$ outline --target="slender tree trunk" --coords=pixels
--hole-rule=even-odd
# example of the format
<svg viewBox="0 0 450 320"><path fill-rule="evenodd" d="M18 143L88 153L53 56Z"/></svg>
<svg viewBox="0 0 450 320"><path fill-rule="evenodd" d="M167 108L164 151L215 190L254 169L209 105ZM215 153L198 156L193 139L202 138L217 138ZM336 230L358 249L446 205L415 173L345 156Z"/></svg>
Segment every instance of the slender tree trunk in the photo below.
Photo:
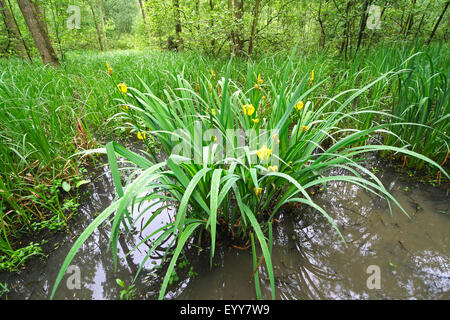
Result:
<svg viewBox="0 0 450 320"><path fill-rule="evenodd" d="M175 19L175 24L176 38L177 36L176 43L176 47L177 51L182 51L183 49L183 40L181 35L182 31L182 26L181 22L180 11L179 0L173 0L174 11Z"/></svg>
<svg viewBox="0 0 450 320"><path fill-rule="evenodd" d="M324 48L325 44L325 40L326 36L325 29L323 23L322 16L321 18L321 13L322 1L321 1L319 6L318 15L318 21L320 25L321 29L321 35L319 41L319 46L320 48Z"/></svg>
<svg viewBox="0 0 450 320"><path fill-rule="evenodd" d="M102 0L97 0L97 2L99 13L99 18L101 23L103 36L103 42L106 50L108 50L107 38L106 31L105 23L104 18L102 4ZM144 22L145 24L145 19Z"/></svg>
<svg viewBox="0 0 450 320"><path fill-rule="evenodd" d="M14 23L17 27L17 30L20 38L24 46L28 57L31 62L32 62L31 50L30 49L27 45L21 32L20 29L19 25L12 9L13 7L11 4L10 0L5 0L7 1L6 5L9 9L12 19Z"/></svg>
<svg viewBox="0 0 450 320"><path fill-rule="evenodd" d="M30 0L17 0L20 9L24 17L26 23L28 27L36 45L40 53L42 60L44 64L50 64L54 66L59 66L60 64L57 56L53 48L49 37L45 27L42 20L38 15L39 6L37 4L33 4Z"/></svg>
<svg viewBox="0 0 450 320"><path fill-rule="evenodd" d="M101 51L104 51L102 38L101 34L97 21L94 8L91 3L90 6L93 17L94 23L96 28L98 39L99 44Z"/></svg>
<svg viewBox="0 0 450 320"><path fill-rule="evenodd" d="M196 14L197 24L196 26L197 30L200 30L200 17L201 19L200 12L200 0L196 0L195 5L195 10Z"/></svg>
<svg viewBox="0 0 450 320"><path fill-rule="evenodd" d="M248 50L248 54L251 55L253 50L253 45L255 37L255 34L259 16L259 10L260 0L256 0L255 3L254 13L252 26L249 44Z"/></svg>
<svg viewBox="0 0 450 320"><path fill-rule="evenodd" d="M243 45L244 43L242 39L241 27L239 26L235 32L234 35L234 41L235 39L234 48L234 53L237 55L241 55L243 50ZM234 13L236 21L237 24L240 25L242 21L243 11L243 0L234 0Z"/></svg>
<svg viewBox="0 0 450 320"><path fill-rule="evenodd" d="M140 6L141 12L143 19L143 21L145 25L147 24L146 17L145 8L144 8L142 0L139 0L139 4Z"/></svg>
<svg viewBox="0 0 450 320"><path fill-rule="evenodd" d="M410 33L414 22L414 14L412 11L409 16L407 20L405 34L405 35L407 38ZM416 3L417 0L412 0L412 10L414 10Z"/></svg>
<svg viewBox="0 0 450 320"><path fill-rule="evenodd" d="M355 20L351 19L349 20L348 31L347 44L349 55L348 53L349 60L352 56L352 34L353 34L352 32L354 25Z"/></svg>
<svg viewBox="0 0 450 320"><path fill-rule="evenodd" d="M231 51L234 52L235 41L234 22L230 32L231 44ZM233 5L232 0L228 0L228 9L230 21L233 21Z"/></svg>
<svg viewBox="0 0 450 320"><path fill-rule="evenodd" d="M214 9L214 4L213 0L209 0L210 9L211 13L210 26L212 32L214 25L214 21L212 17L212 16ZM213 34L210 42L211 46L211 54L213 54L214 56L215 46L215 41L214 34Z"/></svg>
<svg viewBox="0 0 450 320"><path fill-rule="evenodd" d="M6 0L0 0L0 11L1 11L8 35L9 42L8 47L10 46L11 42L14 47L15 51L21 58L25 59L30 57L25 44L22 38L19 30L14 18L5 1Z"/></svg>
<svg viewBox="0 0 450 320"><path fill-rule="evenodd" d="M358 52L361 44L366 26L368 15L367 11L369 4L370 4L368 0L366 0L364 4L363 9L362 15L361 17L360 28L359 32L357 45L356 52Z"/></svg>
<svg viewBox="0 0 450 320"><path fill-rule="evenodd" d="M420 32L424 21L425 21L425 17L428 12L428 9L433 0L430 0L427 5L423 14L420 21L415 34L415 38L417 38L419 33Z"/></svg>
<svg viewBox="0 0 450 320"><path fill-rule="evenodd" d="M350 31L350 27L349 14L350 8L352 4L352 1L348 1L345 12L345 18L344 31L344 35L340 51L341 54L344 53L344 57L347 58L348 47L349 43Z"/></svg>
<svg viewBox="0 0 450 320"><path fill-rule="evenodd" d="M145 10L145 1L141 0L139 0L139 4L140 6L141 12L143 19L144 26L147 34L150 39L150 31L149 27ZM161 41L160 42L161 44Z"/></svg>
<svg viewBox="0 0 450 320"><path fill-rule="evenodd" d="M428 38L427 44L430 44L431 41L442 19L450 3L448 0L442 12L433 29L429 39Z"/></svg>
<svg viewBox="0 0 450 320"><path fill-rule="evenodd" d="M63 62L65 59L65 57L62 46L60 35L57 18L57 8L54 1L51 1L52 7L53 7L51 11L53 16L53 20L54 26L55 35L58 46L61 59Z"/></svg>

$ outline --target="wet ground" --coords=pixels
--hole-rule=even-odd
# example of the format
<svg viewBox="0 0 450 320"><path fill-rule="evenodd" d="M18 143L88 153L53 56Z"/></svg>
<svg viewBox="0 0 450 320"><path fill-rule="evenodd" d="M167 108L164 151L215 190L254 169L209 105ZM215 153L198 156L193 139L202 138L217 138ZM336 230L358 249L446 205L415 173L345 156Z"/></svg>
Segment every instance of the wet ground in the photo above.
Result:
<svg viewBox="0 0 450 320"><path fill-rule="evenodd" d="M279 222L274 230L273 262L274 266L277 299L450 299L450 197L442 190L427 184L412 182L412 179L389 168L379 168L377 175L387 188L408 212L410 219L394 205L391 215L385 200L347 183L334 183L314 196L316 203L323 207L335 221L347 242L347 247L333 228L320 213L302 206L285 208L278 218ZM86 242L71 263L80 273L80 289L71 288L70 273L65 276L55 295L55 299L119 299L121 289L115 281L118 277L129 286L146 252L144 245L125 258L125 254L145 236L136 231L131 235L120 239L118 269L114 272L111 252L108 246L110 225L104 224ZM209 253L191 254L188 258L196 275L189 277L187 271L179 271L180 281L169 288L166 298L173 299L256 299L252 275L252 251L218 247L213 269L209 270ZM0 274L0 282L8 284L9 293L2 298L15 299L47 299L61 264L74 241L68 234L59 234L49 241L57 248L44 261L33 259L27 269L17 274ZM87 200L80 206L78 215L70 225L75 238L90 223L97 213L108 206L113 199L114 188L109 170L105 167L96 172L96 177L87 187L90 193ZM135 299L156 299L162 273L148 271L142 274L136 285ZM263 267L260 277L263 298L270 299L269 281ZM159 265L162 256L153 255L144 266L149 269ZM173 212L167 212L166 217L154 222L154 229L169 221Z"/></svg>

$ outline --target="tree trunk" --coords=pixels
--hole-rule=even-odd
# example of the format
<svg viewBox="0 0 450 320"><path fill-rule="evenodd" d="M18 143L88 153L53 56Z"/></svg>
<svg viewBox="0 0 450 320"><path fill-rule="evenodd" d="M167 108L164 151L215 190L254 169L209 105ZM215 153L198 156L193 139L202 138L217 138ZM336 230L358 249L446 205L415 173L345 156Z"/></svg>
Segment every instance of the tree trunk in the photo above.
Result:
<svg viewBox="0 0 450 320"><path fill-rule="evenodd" d="M234 52L235 39L234 28L234 22L230 32L231 46L231 51ZM230 21L233 21L233 7L232 0L228 0L228 9Z"/></svg>
<svg viewBox="0 0 450 320"><path fill-rule="evenodd" d="M31 60L27 49L14 18L5 1L6 0L0 0L0 10L2 13L8 35L9 42L7 47L11 46L10 45L12 41L15 51L21 58L26 59L27 57Z"/></svg>
<svg viewBox="0 0 450 320"><path fill-rule="evenodd" d="M362 15L361 17L360 28L359 32L357 45L356 52L358 52L361 44L364 33L365 27L366 29L366 24L368 16L367 10L369 5L369 1L367 0L366 0L364 4L363 9Z"/></svg>
<svg viewBox="0 0 450 320"><path fill-rule="evenodd" d="M146 25L147 24L146 19L146 15L142 0L139 0L139 4L140 6L141 12L143 19L144 25Z"/></svg>
<svg viewBox="0 0 450 320"><path fill-rule="evenodd" d="M139 4L140 6L141 12L143 19L144 27L149 38L150 38L150 31L149 26L147 20L145 9L145 5L144 7L145 1L139 0ZM160 42L161 44L161 41Z"/></svg>
<svg viewBox="0 0 450 320"><path fill-rule="evenodd" d="M103 40L104 45L106 50L108 49L107 41L106 30L103 13L102 4L101 0L97 0L97 2L99 13L99 18L102 26ZM144 22L145 24L145 21Z"/></svg>
<svg viewBox="0 0 450 320"><path fill-rule="evenodd" d="M195 9L197 22L196 26L197 30L200 30L200 18L201 20L200 11L200 0L196 0L195 5ZM211 6L211 3L210 4Z"/></svg>
<svg viewBox="0 0 450 320"><path fill-rule="evenodd" d="M447 1L447 2L444 9L443 10L440 16L433 29L429 39L428 38L427 44L430 44L431 41L442 19L450 3L450 1Z"/></svg>
<svg viewBox="0 0 450 320"><path fill-rule="evenodd" d="M183 49L183 40L181 35L182 29L181 21L180 12L179 0L173 0L174 11L175 19L175 24L176 38L177 36L176 43L176 50L178 51L182 51Z"/></svg>
<svg viewBox="0 0 450 320"><path fill-rule="evenodd" d="M319 6L318 15L318 21L320 25L321 29L321 35L319 41L319 46L320 48L324 48L326 35L325 30L323 23L322 16L321 18L321 13L322 1L321 1Z"/></svg>
<svg viewBox="0 0 450 320"><path fill-rule="evenodd" d="M62 46L60 35L57 18L57 8L54 1L50 1L52 5L52 7L51 11L53 16L54 30L56 41L58 45L59 51L60 56L62 61L66 60L65 59L65 57ZM43 18L43 21L45 21L45 18ZM47 31L48 33L48 29L47 27Z"/></svg>
<svg viewBox="0 0 450 320"><path fill-rule="evenodd" d="M37 4L33 4L30 0L17 0L20 9L24 17L26 23L29 29L35 43L40 53L42 60L44 64L50 64L54 66L59 66L60 64L57 56L53 48L49 37L45 27L43 24L45 23L38 15L39 6Z"/></svg>
<svg viewBox="0 0 450 320"><path fill-rule="evenodd" d="M98 39L99 44L101 51L104 51L102 39L101 34L97 21L94 8L91 3L90 6L93 17L94 23L96 28Z"/></svg>
<svg viewBox="0 0 450 320"><path fill-rule="evenodd" d="M241 55L243 50L243 47L244 43L242 39L242 35L240 31L241 29L240 25L234 33L234 51L235 55ZM237 25L238 23L239 25L242 21L243 11L243 0L234 0L234 13Z"/></svg>
<svg viewBox="0 0 450 320"><path fill-rule="evenodd" d="M410 33L413 25L414 19L414 15L412 11L409 16L405 28L406 26L405 35L407 38ZM416 0L412 0L412 10L414 10L416 4Z"/></svg>
<svg viewBox="0 0 450 320"><path fill-rule="evenodd" d="M46 30L47 34L49 34L48 24L46 22L45 7L43 12L41 9L40 4L40 0L36 0L33 4L38 17L39 23L41 24L42 28Z"/></svg>
<svg viewBox="0 0 450 320"><path fill-rule="evenodd" d="M343 40L341 45L340 54L344 53L344 57L347 58L348 47L349 43L350 31L350 27L349 14L350 8L352 4L351 0L347 2L347 5L345 11L345 20L344 29Z"/></svg>
<svg viewBox="0 0 450 320"><path fill-rule="evenodd" d="M420 31L421 31L424 20L425 22L425 17L428 12L428 9L433 0L430 0L427 5L423 14L420 21L415 34L415 38L417 38Z"/></svg>
<svg viewBox="0 0 450 320"><path fill-rule="evenodd" d="M256 0L255 3L254 13L252 26L249 44L248 50L248 54L251 55L253 50L253 44L254 42L256 29L259 16L259 10L260 0Z"/></svg>
<svg viewBox="0 0 450 320"><path fill-rule="evenodd" d="M213 35L212 33L212 38L210 42L211 46L211 54L214 55L215 43L214 33ZM214 9L214 5L213 0L209 0L211 15L212 16ZM210 22L210 26L212 32L214 25L214 21L212 17L211 17ZM199 6L199 1L198 4Z"/></svg>

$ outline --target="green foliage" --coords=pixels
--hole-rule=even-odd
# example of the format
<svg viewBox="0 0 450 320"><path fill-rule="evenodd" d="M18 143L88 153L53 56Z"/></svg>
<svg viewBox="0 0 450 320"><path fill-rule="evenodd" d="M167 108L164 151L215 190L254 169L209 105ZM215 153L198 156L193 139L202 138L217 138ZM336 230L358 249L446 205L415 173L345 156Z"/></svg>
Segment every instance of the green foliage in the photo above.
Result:
<svg viewBox="0 0 450 320"><path fill-rule="evenodd" d="M405 145L411 149L435 160L443 165L446 161L450 151L450 138L448 134L450 126L450 107L448 93L448 59L446 66L436 69L441 54L448 55L446 48L442 48L443 54L440 47L435 50L425 49L425 52L418 52L405 61L405 68L408 68L408 72L398 75L396 89L392 106L391 113L396 117L391 118L392 130L401 140L389 138L386 143L390 144ZM419 168L425 167L425 161L413 158L408 161L408 166Z"/></svg>
<svg viewBox="0 0 450 320"><path fill-rule="evenodd" d="M130 300L131 300L135 298L136 293L136 289L134 284L130 285L131 286L126 287L124 283L121 279L117 278L116 281L116 282L122 289L120 292L120 300L125 300L123 299Z"/></svg>
<svg viewBox="0 0 450 320"><path fill-rule="evenodd" d="M26 261L28 259L33 256L44 256L42 249L39 244L31 242L29 245L16 250L10 252L10 255L0 255L0 271L6 270L7 271L19 271L20 269Z"/></svg>
<svg viewBox="0 0 450 320"><path fill-rule="evenodd" d="M96 26L100 29L102 40L107 49L125 49L150 48L171 49L168 43L170 38L175 39L179 36L183 40L184 48L214 55L233 52L238 38L242 41L241 55L248 53L252 29L255 22L253 53L258 55L292 48L296 43L305 52L318 50L338 51L347 58L355 56L358 50L358 43L361 39L361 47L370 47L374 44L395 41L427 40L446 4L446 0L355 1L345 0L325 1L321 0L305 1L278 0L274 1L259 1L258 17L256 13L256 0L243 1L242 15L237 15L236 1L220 0L203 1L195 0L179 0L177 9L174 1L158 0L142 0L145 21L138 1L102 0L89 1L79 0L39 0L50 37L59 55L63 60L67 51L79 49L99 49L99 41ZM11 8L25 41L33 56L38 56L33 40L16 3L11 1ZM81 29L67 29L67 21L72 14L66 10L70 4L80 7L81 19ZM6 38L4 26L0 24L0 54L6 56L15 55L14 44ZM381 18L380 29L364 27L364 23L373 19L373 12L367 15L365 11L368 4L378 5ZM434 39L445 39L445 27L437 28ZM99 4L102 9L105 27L105 34L100 19ZM448 19L448 11L443 17L441 25ZM178 35L176 31L177 23L181 28ZM95 22L92 12L92 7L96 16Z"/></svg>
<svg viewBox="0 0 450 320"><path fill-rule="evenodd" d="M9 290L7 286L8 285L1 282L0 283L0 297L1 297L9 292Z"/></svg>
<svg viewBox="0 0 450 320"><path fill-rule="evenodd" d="M160 243L167 240L172 249L171 256L164 259L168 264L158 299L164 298L167 289L176 279L176 267L179 256L201 233L208 233L210 240L210 264L212 268L216 240L219 236L217 226L222 222L229 233L233 225L238 225L237 238L253 240L255 292L260 296L258 277L259 260L263 260L269 279L273 299L275 295L275 283L271 255L271 222L279 208L287 203L296 202L312 207L325 216L346 243L331 216L314 202L309 193L312 188L325 185L332 181L344 181L356 184L398 206L407 214L374 174L360 164L365 153L385 150L408 155L429 163L448 175L437 163L419 154L404 148L369 143L371 137L378 132L390 135L389 124L368 123L366 128L358 129L358 121L353 121L362 111L354 108L356 99L365 95L379 84L389 80L407 70L389 71L354 88L336 93L332 96L316 98L315 92L326 81L315 73L298 71L294 51L278 73L263 74L257 65L248 63L243 82L232 79L234 66L231 60L224 68L197 76L193 82L187 73L170 74L175 85L167 86L162 98L156 94L152 85L141 79L137 84L143 90L128 86L126 94L121 94L116 100L119 105L128 107L119 115L140 131L157 137L169 158L162 162L155 162L128 150L112 141L101 152L107 153L113 178L118 194L116 201L94 220L78 239L66 258L55 283L53 293L78 249L92 232L107 219L112 218L111 242L115 264L117 260L117 243L122 223L135 225L129 214L135 207L146 203L146 209L139 214L145 219L143 230L148 227L157 215L164 214L164 207L173 206L177 208L175 220L152 233L131 251L135 250L148 238L158 235L137 273ZM186 153L171 155L181 138L194 137L197 130L203 133L213 129L215 138L205 136L191 156ZM129 181L123 187L117 164L117 155L135 164L136 169ZM228 135L227 129L256 130L256 135L247 137L247 147L240 146L238 140ZM216 158L218 151L214 146L216 141L227 141L226 161ZM328 176L329 171L335 168L345 169L345 176ZM381 115L378 110L363 108L365 114ZM256 259L256 244L258 244L263 256ZM260 134L265 130L271 134L265 140ZM161 210L160 201L150 202L156 199L164 199L165 204ZM180 155L195 161L181 161ZM178 132L181 127L186 133Z"/></svg>

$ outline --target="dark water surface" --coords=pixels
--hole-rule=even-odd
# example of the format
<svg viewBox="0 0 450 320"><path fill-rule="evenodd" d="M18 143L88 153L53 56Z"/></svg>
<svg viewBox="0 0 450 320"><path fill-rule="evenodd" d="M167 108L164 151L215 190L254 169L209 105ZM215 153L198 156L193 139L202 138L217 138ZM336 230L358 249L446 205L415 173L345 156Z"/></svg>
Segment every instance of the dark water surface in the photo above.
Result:
<svg viewBox="0 0 450 320"><path fill-rule="evenodd" d="M303 206L285 208L278 218L279 222L274 229L273 259L277 299L450 299L450 198L444 191L431 186L414 182L407 176L396 173L391 168L380 168L379 178L410 215L410 219L393 204L392 217L386 201L356 186L344 182L332 183L324 190L313 196L316 203L324 208L337 224L347 243L348 248L328 221L318 212ZM104 223L84 244L71 264L80 270L81 289L72 289L67 284L70 275L65 276L55 295L55 299L119 299L121 289L115 281L119 278L129 285L148 249L145 244L125 258L125 253L129 252L146 234L134 233L120 239L118 270L114 271L111 251L108 247L110 225ZM114 188L108 168L104 167L87 187L90 191L89 201L82 202L77 216L71 224L74 240L67 234L58 234L50 241L57 249L50 253L46 260L33 259L27 269L17 274L0 273L0 281L9 287L8 299L48 299L55 279L61 265L76 238L100 212L113 201ZM187 277L187 270L179 272L181 282L169 288L166 298L173 299L256 299L252 275L252 259L251 252L228 247L218 247L213 269L209 270L209 253L205 251L188 258L197 276ZM156 299L161 280L161 274L150 271L160 264L162 250L148 260L145 265L148 270L138 278L135 299ZM380 289L368 288L367 282L374 272L368 272L370 266L380 271ZM171 221L174 212L167 211L152 223L152 231ZM260 275L263 298L270 299L269 281L263 266Z"/></svg>

